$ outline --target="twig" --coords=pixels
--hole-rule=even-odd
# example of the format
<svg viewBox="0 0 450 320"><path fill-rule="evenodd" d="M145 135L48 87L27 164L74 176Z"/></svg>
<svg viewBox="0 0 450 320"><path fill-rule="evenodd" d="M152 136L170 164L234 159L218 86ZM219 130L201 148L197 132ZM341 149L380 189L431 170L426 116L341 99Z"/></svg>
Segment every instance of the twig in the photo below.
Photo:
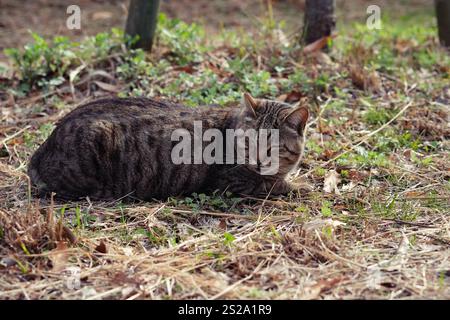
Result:
<svg viewBox="0 0 450 320"><path fill-rule="evenodd" d="M232 290L242 283L248 280L254 276L254 274L260 270L262 265L264 262L263 260L255 269L251 274L244 278L236 282L219 293L210 298L209 300L215 300Z"/></svg>
<svg viewBox="0 0 450 320"><path fill-rule="evenodd" d="M29 125L25 127L8 137L4 138L0 143L0 145L2 145L6 143L8 141L16 137L31 127L31 125L30 127Z"/></svg>
<svg viewBox="0 0 450 320"><path fill-rule="evenodd" d="M428 238L432 239L448 246L450 246L450 240L444 239L437 236L432 235L430 234L420 233L416 233L416 235L417 235Z"/></svg>
<svg viewBox="0 0 450 320"><path fill-rule="evenodd" d="M356 266L365 270L367 267L363 265L353 261L349 260L338 255L329 249L324 243L320 236L319 232L316 230L314 230L316 235L318 238L323 248L327 253L328 254L332 256L336 259L351 265Z"/></svg>

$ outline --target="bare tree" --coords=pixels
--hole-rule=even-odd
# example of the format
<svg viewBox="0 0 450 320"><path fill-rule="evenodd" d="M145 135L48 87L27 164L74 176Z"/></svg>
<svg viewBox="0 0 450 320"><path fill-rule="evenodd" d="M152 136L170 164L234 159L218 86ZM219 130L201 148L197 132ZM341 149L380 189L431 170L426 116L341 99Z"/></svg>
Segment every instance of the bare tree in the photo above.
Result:
<svg viewBox="0 0 450 320"><path fill-rule="evenodd" d="M160 0L131 0L129 7L129 9L125 32L129 35L134 36L139 35L139 40L134 45L135 47L150 51L152 46L157 23L159 4Z"/></svg>
<svg viewBox="0 0 450 320"><path fill-rule="evenodd" d="M336 23L335 12L335 0L306 0L306 6L304 20L303 41L307 44L311 43L323 37L331 35L332 32L335 28Z"/></svg>
<svg viewBox="0 0 450 320"><path fill-rule="evenodd" d="M435 0L436 14L437 18L439 38L441 43L446 47L450 47L450 0Z"/></svg>

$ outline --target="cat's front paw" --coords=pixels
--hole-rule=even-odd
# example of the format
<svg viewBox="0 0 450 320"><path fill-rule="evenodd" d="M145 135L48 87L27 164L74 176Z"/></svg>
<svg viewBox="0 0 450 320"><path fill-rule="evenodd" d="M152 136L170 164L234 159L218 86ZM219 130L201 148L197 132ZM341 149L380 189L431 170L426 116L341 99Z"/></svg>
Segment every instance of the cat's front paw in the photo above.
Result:
<svg viewBox="0 0 450 320"><path fill-rule="evenodd" d="M307 194L313 191L314 189L314 187L310 184L306 182L302 181L300 182L296 181L298 182L290 182L288 183L290 187L291 191L303 195Z"/></svg>
<svg viewBox="0 0 450 320"><path fill-rule="evenodd" d="M304 182L290 182L283 180L279 180L274 183L269 184L271 185L265 187L263 192L266 197L268 193L270 196L285 196L291 193L300 195L304 195L312 191L313 191L313 187L309 184Z"/></svg>

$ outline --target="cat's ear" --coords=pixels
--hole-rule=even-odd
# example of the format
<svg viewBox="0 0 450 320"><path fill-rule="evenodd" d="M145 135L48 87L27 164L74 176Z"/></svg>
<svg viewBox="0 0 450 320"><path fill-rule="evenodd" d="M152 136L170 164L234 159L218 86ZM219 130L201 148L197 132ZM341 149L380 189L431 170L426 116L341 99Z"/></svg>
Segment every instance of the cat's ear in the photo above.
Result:
<svg viewBox="0 0 450 320"><path fill-rule="evenodd" d="M309 110L304 106L300 106L296 105L290 113L284 118L283 122L288 126L294 129L299 133L303 132L309 117Z"/></svg>
<svg viewBox="0 0 450 320"><path fill-rule="evenodd" d="M243 96L243 100L244 110L249 114L253 116L256 116L256 109L258 104L256 100L248 93L246 91Z"/></svg>

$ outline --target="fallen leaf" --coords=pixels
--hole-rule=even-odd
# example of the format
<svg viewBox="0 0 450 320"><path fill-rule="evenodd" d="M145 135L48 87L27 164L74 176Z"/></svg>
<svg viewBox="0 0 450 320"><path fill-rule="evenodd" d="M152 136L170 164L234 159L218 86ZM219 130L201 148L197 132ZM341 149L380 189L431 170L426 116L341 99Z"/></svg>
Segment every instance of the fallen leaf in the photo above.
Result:
<svg viewBox="0 0 450 320"><path fill-rule="evenodd" d="M174 68L173 70L182 72L190 74L193 74L196 70L193 66L189 65L185 66L179 66Z"/></svg>
<svg viewBox="0 0 450 320"><path fill-rule="evenodd" d="M105 91L116 93L120 91L119 87L114 85L99 81L93 81L98 87Z"/></svg>
<svg viewBox="0 0 450 320"><path fill-rule="evenodd" d="M330 289L341 282L345 280L345 278L341 277L337 277L337 278L326 280L320 280L315 284L311 286L303 288L303 293L300 298L302 300L310 300L317 299L322 292Z"/></svg>
<svg viewBox="0 0 450 320"><path fill-rule="evenodd" d="M305 96L301 92L294 90L290 92L289 92L286 97L284 101L288 103L294 103L299 101Z"/></svg>
<svg viewBox="0 0 450 320"><path fill-rule="evenodd" d="M362 67L358 65L352 63L349 67L349 72L352 82L358 89L365 90L365 73Z"/></svg>
<svg viewBox="0 0 450 320"><path fill-rule="evenodd" d="M72 95L73 94L75 93L74 82L74 81L76 78L80 73L86 66L87 65L82 64L75 69L71 71L70 70L69 77L69 82Z"/></svg>
<svg viewBox="0 0 450 320"><path fill-rule="evenodd" d="M307 232L317 230L323 229L325 227L329 227L336 228L343 225L347 225L343 222L339 221L330 218L326 219L316 219L305 223L302 228Z"/></svg>
<svg viewBox="0 0 450 320"><path fill-rule="evenodd" d="M302 300L313 300L318 298L323 288L323 285L319 283L312 286L306 287L303 290L302 294L300 298Z"/></svg>
<svg viewBox="0 0 450 320"><path fill-rule="evenodd" d="M327 45L329 41L337 36L338 35L334 34L332 35L323 37L309 44L303 48L303 52L304 54L308 54L321 50Z"/></svg>
<svg viewBox="0 0 450 320"><path fill-rule="evenodd" d="M317 62L322 65L332 65L333 63L329 55L324 52L320 51L314 53L314 56Z"/></svg>
<svg viewBox="0 0 450 320"><path fill-rule="evenodd" d="M341 180L339 174L334 170L330 170L325 176L324 181L324 185L323 189L325 193L331 193L340 194L339 190L338 189L338 184Z"/></svg>
<svg viewBox="0 0 450 320"><path fill-rule="evenodd" d="M367 178L369 175L369 173L365 171L352 169L348 171L348 176L350 180L356 182L360 182Z"/></svg>
<svg viewBox="0 0 450 320"><path fill-rule="evenodd" d="M333 157L338 153L330 149L325 149L321 155L320 155L319 159L322 160L329 160L333 158Z"/></svg>
<svg viewBox="0 0 450 320"><path fill-rule="evenodd" d="M375 93L379 93L383 92L382 82L380 77L377 71L375 70L373 70L373 71L369 73L368 78L366 84L366 90L368 90Z"/></svg>
<svg viewBox="0 0 450 320"><path fill-rule="evenodd" d="M411 149L407 149L403 152L403 156L407 159L410 160L411 158Z"/></svg>
<svg viewBox="0 0 450 320"><path fill-rule="evenodd" d="M414 191L409 191L404 194L405 198L413 198L423 196L426 194L424 192Z"/></svg>
<svg viewBox="0 0 450 320"><path fill-rule="evenodd" d="M227 230L227 225L226 218L224 218L220 220L219 224L219 228L223 230Z"/></svg>
<svg viewBox="0 0 450 320"><path fill-rule="evenodd" d="M114 81L116 80L114 76L113 75L109 73L104 70L98 69L91 71L88 75L89 79L93 79L95 77L99 77L97 76L103 77L110 80Z"/></svg>
<svg viewBox="0 0 450 320"><path fill-rule="evenodd" d="M409 51L418 45L417 41L414 39L396 39L394 47L397 52L401 54L403 54Z"/></svg>
<svg viewBox="0 0 450 320"><path fill-rule="evenodd" d="M118 271L120 272L115 273L111 280L113 284L120 285L128 284L139 285L140 283L141 282L137 279L133 277L128 276L127 274L122 271Z"/></svg>
<svg viewBox="0 0 450 320"><path fill-rule="evenodd" d="M401 234L403 235L396 253L393 257L388 260L385 260L379 263L380 267L388 271L394 271L401 270L406 264L408 260L409 256L410 243L408 238L402 229Z"/></svg>
<svg viewBox="0 0 450 320"><path fill-rule="evenodd" d="M72 244L76 244L78 240L71 230L66 226L62 226L62 237L65 239L70 240L68 241Z"/></svg>
<svg viewBox="0 0 450 320"><path fill-rule="evenodd" d="M104 242L102 240L99 245L95 248L95 252L96 251L100 253L106 254L107 252L107 248Z"/></svg>
<svg viewBox="0 0 450 320"><path fill-rule="evenodd" d="M66 242L62 241L57 241L56 244L56 248L51 251L49 255L49 257L52 262L53 267L53 271L57 273L62 272L65 268L66 270L67 262L69 257L67 252L68 248Z"/></svg>
<svg viewBox="0 0 450 320"><path fill-rule="evenodd" d="M358 64L350 64L349 69L349 73L353 84L359 89L375 93L379 93L383 92L382 82L380 76L376 70L369 72L364 69L364 67Z"/></svg>

